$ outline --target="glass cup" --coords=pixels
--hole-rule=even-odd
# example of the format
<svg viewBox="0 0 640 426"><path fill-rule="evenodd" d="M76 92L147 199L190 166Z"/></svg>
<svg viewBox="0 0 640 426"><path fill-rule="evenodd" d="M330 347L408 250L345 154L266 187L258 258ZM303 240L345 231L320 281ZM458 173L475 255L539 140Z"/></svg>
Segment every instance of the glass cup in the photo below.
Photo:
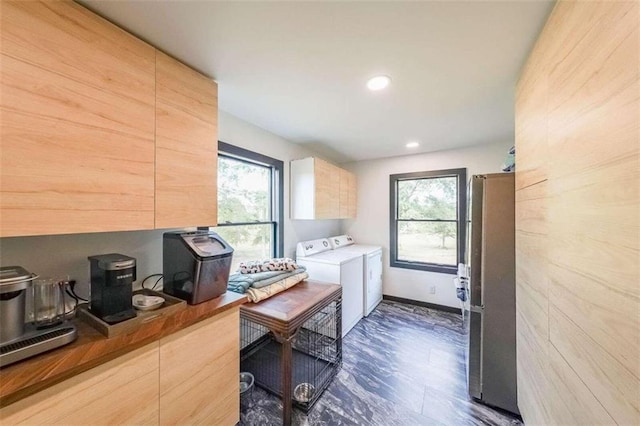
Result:
<svg viewBox="0 0 640 426"><path fill-rule="evenodd" d="M44 328L53 326L61 323L64 319L64 305L63 288L62 283L58 280L50 278L41 278L33 281L32 293L33 295L33 319L34 325L38 328Z"/></svg>

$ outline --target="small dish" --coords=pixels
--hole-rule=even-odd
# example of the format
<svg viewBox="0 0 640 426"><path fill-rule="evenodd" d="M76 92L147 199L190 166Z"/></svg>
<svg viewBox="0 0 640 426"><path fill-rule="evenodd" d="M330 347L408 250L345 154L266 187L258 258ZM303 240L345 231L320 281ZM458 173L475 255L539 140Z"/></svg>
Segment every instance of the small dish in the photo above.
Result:
<svg viewBox="0 0 640 426"><path fill-rule="evenodd" d="M137 294L132 297L132 303L135 308L139 310L144 311L154 310L162 306L166 299L158 296L150 296L141 294Z"/></svg>
<svg viewBox="0 0 640 426"><path fill-rule="evenodd" d="M313 397L315 392L315 388L312 384L308 383L299 383L295 388L293 394L294 399L301 403L308 403Z"/></svg>
<svg viewBox="0 0 640 426"><path fill-rule="evenodd" d="M240 375L240 393L242 394L248 391L253 387L254 381L254 377L251 373L247 372L241 372Z"/></svg>

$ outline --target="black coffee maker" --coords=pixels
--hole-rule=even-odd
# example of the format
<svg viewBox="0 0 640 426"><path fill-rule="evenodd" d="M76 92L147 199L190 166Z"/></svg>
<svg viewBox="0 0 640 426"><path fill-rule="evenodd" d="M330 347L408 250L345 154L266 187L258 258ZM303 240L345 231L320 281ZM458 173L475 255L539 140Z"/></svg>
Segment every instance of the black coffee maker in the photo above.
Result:
<svg viewBox="0 0 640 426"><path fill-rule="evenodd" d="M137 316L132 304L133 283L136 279L136 259L128 256L116 253L89 256L91 279L91 301L90 312L110 324L115 324Z"/></svg>

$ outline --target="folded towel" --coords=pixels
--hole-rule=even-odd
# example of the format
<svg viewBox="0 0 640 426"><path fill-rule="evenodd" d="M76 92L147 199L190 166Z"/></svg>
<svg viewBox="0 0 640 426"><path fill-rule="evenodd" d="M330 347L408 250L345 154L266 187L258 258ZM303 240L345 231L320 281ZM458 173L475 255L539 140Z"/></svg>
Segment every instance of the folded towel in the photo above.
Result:
<svg viewBox="0 0 640 426"><path fill-rule="evenodd" d="M272 271L249 274L236 273L229 276L228 285L227 289L231 291L243 294L251 287L256 288L264 287L272 284L284 278L304 272L307 269L304 267L300 267L293 272L283 271Z"/></svg>
<svg viewBox="0 0 640 426"><path fill-rule="evenodd" d="M250 301L256 303L288 289L300 282L308 278L308 274L304 271L293 275L261 288L249 288L246 293Z"/></svg>
<svg viewBox="0 0 640 426"><path fill-rule="evenodd" d="M289 258L273 258L275 259L270 259L246 262L242 262L239 264L238 271L242 274L254 274L262 272L275 271L287 271L292 272L299 268L295 261Z"/></svg>
<svg viewBox="0 0 640 426"><path fill-rule="evenodd" d="M227 290L230 291L242 294L246 293L247 289L250 287L250 283L246 282L240 282L236 283L232 282L229 282L227 286Z"/></svg>

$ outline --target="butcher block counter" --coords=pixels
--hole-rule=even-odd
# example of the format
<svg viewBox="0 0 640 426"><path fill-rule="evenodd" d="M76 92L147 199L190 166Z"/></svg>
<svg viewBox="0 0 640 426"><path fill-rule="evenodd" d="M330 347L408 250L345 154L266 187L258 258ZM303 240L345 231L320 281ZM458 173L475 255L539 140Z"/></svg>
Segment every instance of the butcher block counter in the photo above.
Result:
<svg viewBox="0 0 640 426"><path fill-rule="evenodd" d="M239 307L248 300L244 295L228 292L217 298L197 305L189 306L175 313L143 324L133 332L110 338L106 338L92 327L78 319L73 320L79 332L77 340L69 345L0 369L0 424L42 423L85 424L143 423L148 424L196 422L215 424L236 424L239 420Z"/></svg>

